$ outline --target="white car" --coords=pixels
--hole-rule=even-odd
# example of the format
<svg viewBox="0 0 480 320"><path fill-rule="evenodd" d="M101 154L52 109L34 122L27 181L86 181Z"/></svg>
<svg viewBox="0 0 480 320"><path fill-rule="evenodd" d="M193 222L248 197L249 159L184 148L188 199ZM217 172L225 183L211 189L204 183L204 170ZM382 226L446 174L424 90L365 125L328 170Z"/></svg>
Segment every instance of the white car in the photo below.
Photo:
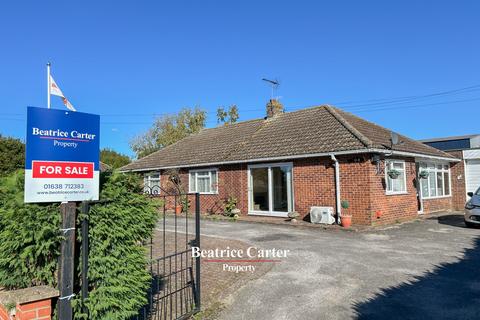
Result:
<svg viewBox="0 0 480 320"><path fill-rule="evenodd" d="M465 209L464 219L466 226L471 227L476 226L480 226L480 187L475 193L471 192L468 193L468 196L472 197L469 200L466 204Z"/></svg>

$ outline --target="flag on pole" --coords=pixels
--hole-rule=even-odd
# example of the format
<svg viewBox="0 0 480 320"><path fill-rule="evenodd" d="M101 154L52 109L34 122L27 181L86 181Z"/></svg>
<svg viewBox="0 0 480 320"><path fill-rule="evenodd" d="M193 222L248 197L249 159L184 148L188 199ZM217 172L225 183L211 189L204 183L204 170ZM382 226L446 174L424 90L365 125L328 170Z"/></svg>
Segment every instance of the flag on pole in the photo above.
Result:
<svg viewBox="0 0 480 320"><path fill-rule="evenodd" d="M49 85L49 92L51 95L55 95L61 97L64 104L68 109L72 111L76 111L76 110L73 106L67 99L64 95L61 90L56 83L51 75L50 74Z"/></svg>

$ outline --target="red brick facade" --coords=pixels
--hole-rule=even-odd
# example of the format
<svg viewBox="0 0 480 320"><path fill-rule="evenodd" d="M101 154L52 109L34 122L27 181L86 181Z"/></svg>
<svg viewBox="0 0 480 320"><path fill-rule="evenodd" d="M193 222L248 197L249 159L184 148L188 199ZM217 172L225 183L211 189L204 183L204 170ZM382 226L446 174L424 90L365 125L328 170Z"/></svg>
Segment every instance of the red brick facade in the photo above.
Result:
<svg viewBox="0 0 480 320"><path fill-rule="evenodd" d="M451 151L447 152L458 158L462 160L462 161L455 163L451 166L451 176L452 174L451 182L452 180L453 206L454 210L463 210L465 206L467 200L466 193L465 170L465 163L463 160L463 152L461 151Z"/></svg>
<svg viewBox="0 0 480 320"><path fill-rule="evenodd" d="M407 192L403 194L386 195L385 166L385 161L381 160L378 164L372 162L371 155L365 154L352 156L337 156L340 166L341 199L349 202L350 206L345 212L352 214L352 223L359 225L378 225L387 224L409 220L414 218L418 215L419 205L417 197L416 180L416 166L414 158L394 158L405 161ZM310 158L292 160L293 166L293 180L294 208L306 221L311 206L326 206L335 207L335 171L333 161L328 157ZM218 194L209 194L201 195L201 212L206 213L222 213L225 200L230 196L235 197L238 201L238 207L243 215L248 212L248 164L237 164L235 165L215 166L218 170ZM461 163L451 163L452 196L443 198L423 200L424 213L439 211L459 210L463 205L462 200L458 193L462 193L461 186L465 184L457 179L458 172L463 169ZM188 170L182 169L179 174L184 187L188 192ZM172 188L164 171L161 178L162 188ZM191 210L195 209L193 197L191 197Z"/></svg>
<svg viewBox="0 0 480 320"><path fill-rule="evenodd" d="M52 304L51 299L44 299L46 300L35 301L16 305L15 310L13 314L2 305L0 305L0 320L48 320L52 319Z"/></svg>

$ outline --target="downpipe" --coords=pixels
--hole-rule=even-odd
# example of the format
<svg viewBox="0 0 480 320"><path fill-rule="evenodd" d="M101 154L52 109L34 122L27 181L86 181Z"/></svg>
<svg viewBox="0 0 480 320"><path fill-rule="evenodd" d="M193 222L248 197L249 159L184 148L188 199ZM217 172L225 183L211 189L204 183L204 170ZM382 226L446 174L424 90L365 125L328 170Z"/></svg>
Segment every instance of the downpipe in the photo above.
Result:
<svg viewBox="0 0 480 320"><path fill-rule="evenodd" d="M332 161L334 161L335 175L335 188L336 208L336 222L337 224L341 224L341 200L340 179L340 166L338 161L334 154L330 155Z"/></svg>

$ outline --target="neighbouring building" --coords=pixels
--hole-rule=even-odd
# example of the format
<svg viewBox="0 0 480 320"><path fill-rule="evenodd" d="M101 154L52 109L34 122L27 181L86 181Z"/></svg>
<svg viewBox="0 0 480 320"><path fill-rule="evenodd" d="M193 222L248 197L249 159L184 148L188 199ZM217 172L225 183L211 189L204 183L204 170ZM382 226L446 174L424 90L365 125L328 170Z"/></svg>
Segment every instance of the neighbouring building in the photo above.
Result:
<svg viewBox="0 0 480 320"><path fill-rule="evenodd" d="M452 137L436 138L421 140L420 141L427 145L431 146L444 151L462 160L459 166L463 170L458 174L457 179L462 182L459 191L456 196L458 199L458 207L463 207L467 199L467 192L475 192L480 186L480 134L475 135L455 136Z"/></svg>
<svg viewBox="0 0 480 320"><path fill-rule="evenodd" d="M460 182L457 171L462 162L454 156L406 137L334 107L326 105L286 113L280 108L271 108L271 101L267 106L267 117L203 130L121 168L121 171L132 171L144 174L146 191L162 193L169 189L168 171L174 168L178 169L181 182L187 191L201 193L201 211L215 213L222 212L225 201L229 196L238 199L238 207L244 215L286 217L289 211L297 211L303 219L308 220L311 206L332 207L337 214L341 214L341 200L347 200L351 206L343 213L352 214L352 223L360 225L385 224L413 219L420 213L427 213L456 209L454 199Z"/></svg>

